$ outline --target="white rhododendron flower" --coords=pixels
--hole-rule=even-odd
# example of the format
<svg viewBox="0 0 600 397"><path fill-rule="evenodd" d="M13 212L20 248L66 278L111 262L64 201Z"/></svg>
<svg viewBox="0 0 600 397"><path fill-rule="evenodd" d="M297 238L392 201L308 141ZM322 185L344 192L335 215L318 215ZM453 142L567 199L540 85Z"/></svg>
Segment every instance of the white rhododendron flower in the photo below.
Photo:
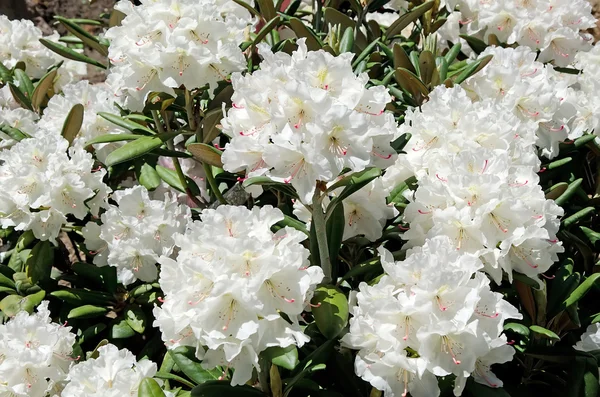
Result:
<svg viewBox="0 0 600 397"><path fill-rule="evenodd" d="M573 347L578 350L588 352L600 349L600 323L594 323L589 325L579 341Z"/></svg>
<svg viewBox="0 0 600 397"><path fill-rule="evenodd" d="M581 134L581 132L593 132L597 135L600 135L600 45L596 44L591 51L584 53L578 53L575 60L576 67L580 69L581 73L577 77L577 82L571 87L574 89L568 92L570 95L566 98L572 105L576 109L577 113L571 123L574 130Z"/></svg>
<svg viewBox="0 0 600 397"><path fill-rule="evenodd" d="M102 182L107 170L92 170L94 162L91 155L82 149L73 147L69 148L69 142L59 135L47 132L36 138L23 139L8 150L0 152L0 160L4 161L0 167L0 225L4 228L13 227L17 230L32 230L37 239L54 241L58 234L62 225L66 223L68 214L82 221L90 212L96 217L100 209L107 207L107 195L111 190Z"/></svg>
<svg viewBox="0 0 600 397"><path fill-rule="evenodd" d="M390 144L398 135L393 115L384 110L391 98L386 88L380 86L365 88L369 76L365 72L357 77L351 68L352 53L345 53L336 57L324 51L308 51L303 38L298 41L299 48L291 56L284 53L273 54L268 45L259 45L259 51L263 59L260 70L248 75L232 74L233 94L233 107L222 121L223 131L231 137L222 157L225 170L232 172L246 172L247 177L265 175L276 181L290 183L297 191L303 203L311 203L317 181L332 182L346 167L353 171L360 171L370 166L386 167L394 161L395 153Z"/></svg>
<svg viewBox="0 0 600 397"><path fill-rule="evenodd" d="M59 36L57 32L44 37L40 29L36 27L31 20L10 20L4 15L0 15L0 61L6 68L10 69L16 66L18 62L23 62L25 66L25 71L30 78L38 79L44 76L49 68L63 61L63 66L59 68L55 88L60 89L63 85L79 79L86 73L85 64L65 59L43 46L39 40L43 38L54 42L58 42Z"/></svg>
<svg viewBox="0 0 600 397"><path fill-rule="evenodd" d="M410 224L410 229L402 235L410 247L422 245L428 239L438 236L447 236L453 240L456 250L480 256L488 273L499 284L505 271L511 281L513 270L532 277L544 272L558 259L557 254L564 250L556 235L563 210L551 200L546 200L537 175L541 165L534 149L537 126L533 121L520 119L505 103L492 100L471 101L462 87L446 88L442 86L435 89L421 109L409 110L401 130L412 135L402 154L384 177L384 185L391 189L413 174L419 183L417 189L406 194L408 204L404 212L404 221Z"/></svg>
<svg viewBox="0 0 600 397"><path fill-rule="evenodd" d="M142 380L147 377L153 377L157 371L157 365L148 359L137 361L135 356L128 349L119 349L111 344L99 347L98 356L76 364L70 370L67 378L68 382L61 394L62 397L79 397L83 396L90 397L134 397L138 396L138 389ZM168 391L166 395L173 396Z"/></svg>
<svg viewBox="0 0 600 397"><path fill-rule="evenodd" d="M509 361L515 352L501 335L505 319L518 319L522 317L518 310L503 299L502 295L491 291L488 278L478 270L483 268L481 261L474 255L457 251L449 237L441 236L427 240L423 246L409 250L405 260L396 263L389 251L380 248L381 261L385 274L376 285L370 286L364 282L360 284L349 332L341 340L346 346L359 350L355 364L357 374L390 397L404 396L408 393L415 397L434 397L439 395L436 376L456 375L455 395L461 395L467 378L473 373L475 381L498 388L503 384L490 372L490 364ZM408 353L409 349L418 353L418 358Z"/></svg>
<svg viewBox="0 0 600 397"><path fill-rule="evenodd" d="M167 257L172 254L175 245L174 234L183 232L190 217L190 209L184 205L179 205L174 197L166 195L163 201L150 199L147 190L142 186L135 187L115 192L111 197L117 202L117 206L111 204L106 212L101 215L101 225L90 221L82 231L85 238L86 247L95 253L94 263L99 266L109 265L117 268L117 275L119 282L128 285L139 279L146 282L156 281L158 273L156 264L161 256Z"/></svg>
<svg viewBox="0 0 600 397"><path fill-rule="evenodd" d="M85 143L99 136L107 134L121 134L126 131L98 115L99 112L119 114L119 110L114 103L116 99L105 85L92 85L87 81L81 81L75 84L70 84L63 87L62 95L55 95L50 99L42 117L38 124L40 128L60 134L69 111L76 103L84 106L84 116L81 129L74 141L74 146L85 148ZM99 161L104 162L107 155L115 149L123 145L122 141L93 145L96 150L95 155Z"/></svg>
<svg viewBox="0 0 600 397"><path fill-rule="evenodd" d="M595 27L595 20L591 12L591 4L585 0L568 1L564 0L535 0L531 1L513 0L483 2L476 0L446 0L445 5L450 14L446 23L438 32L443 40L455 43L461 41L465 47L466 42L458 36L464 34L475 36L488 42L489 36L493 34L501 41L510 45L516 43L540 53L538 61L543 62L550 62L557 66L569 66L578 51L587 51L591 45L592 35L580 32Z"/></svg>
<svg viewBox="0 0 600 397"><path fill-rule="evenodd" d="M51 322L50 313L48 309L48 301L43 301L37 308L37 312L31 315L24 311L20 312L6 323L0 325L0 395L12 396L45 397L49 393L53 396L58 383L64 380L72 362L71 355L75 341L75 334L70 332L71 328Z"/></svg>
<svg viewBox="0 0 600 397"><path fill-rule="evenodd" d="M112 27L106 32L105 37L110 40L109 57L114 65L109 74L107 82L119 96L123 96L124 103L130 110L141 110L150 91L174 93L173 89L183 85L188 89L195 89L209 84L211 93L216 87L217 82L228 79L228 75L235 71L241 71L246 67L245 59L239 47L245 36L246 27L252 23L250 15L245 9L230 1L216 0L143 0L139 6L134 6L130 1L121 1L114 7L126 15L120 26Z"/></svg>
<svg viewBox="0 0 600 397"><path fill-rule="evenodd" d="M282 212L269 206L249 210L243 207L221 206L215 210L207 209L201 213L202 222L192 222L185 233L174 236L179 252L176 260L162 257L159 282L165 294L164 303L154 310L155 326L160 327L163 339L169 349L182 345L196 347L204 368L227 367L235 370L231 383L235 385L246 383L251 377L253 368L259 369L258 354L270 346L286 347L292 345L302 346L309 338L301 331L298 318L310 298L314 287L324 278L320 267L309 267L308 258L309 252L299 243L306 239L306 235L287 226L274 234L269 228L284 218Z"/></svg>

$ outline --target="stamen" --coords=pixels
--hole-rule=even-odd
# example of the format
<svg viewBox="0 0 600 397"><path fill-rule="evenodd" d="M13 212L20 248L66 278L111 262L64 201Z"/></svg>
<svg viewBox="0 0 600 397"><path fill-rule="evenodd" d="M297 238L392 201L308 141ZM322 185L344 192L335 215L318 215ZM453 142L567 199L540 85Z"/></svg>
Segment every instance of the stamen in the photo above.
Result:
<svg viewBox="0 0 600 397"><path fill-rule="evenodd" d="M448 180L448 179L440 177L439 174L436 173L436 175L437 179L438 179L443 182L447 182Z"/></svg>

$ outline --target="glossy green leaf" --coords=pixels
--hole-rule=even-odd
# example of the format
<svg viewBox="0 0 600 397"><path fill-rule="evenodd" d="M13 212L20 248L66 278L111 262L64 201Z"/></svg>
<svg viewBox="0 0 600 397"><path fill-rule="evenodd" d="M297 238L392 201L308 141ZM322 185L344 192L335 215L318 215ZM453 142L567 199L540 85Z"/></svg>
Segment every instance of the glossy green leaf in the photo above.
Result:
<svg viewBox="0 0 600 397"><path fill-rule="evenodd" d="M14 77L18 83L18 87L21 92L31 101L33 95L34 87L32 82L28 75L23 70L19 69L14 69Z"/></svg>
<svg viewBox="0 0 600 397"><path fill-rule="evenodd" d="M63 125L61 134L69 143L71 145L79 132L83 123L84 113L84 109L83 105L79 104L75 104L71 109L68 114Z"/></svg>
<svg viewBox="0 0 600 397"><path fill-rule="evenodd" d="M566 228L573 224L578 222L578 221L587 219L590 216L595 212L595 208L593 207L587 207L585 208L566 218L565 218L561 221L562 225Z"/></svg>
<svg viewBox="0 0 600 397"><path fill-rule="evenodd" d="M88 147L95 144L104 143L116 142L123 141L132 141L144 136L145 135L127 134L103 134L86 142L84 146Z"/></svg>
<svg viewBox="0 0 600 397"><path fill-rule="evenodd" d="M150 378L144 378L141 382L138 389L138 397L166 397L164 392L159 385L154 379Z"/></svg>
<svg viewBox="0 0 600 397"><path fill-rule="evenodd" d="M223 111L220 107L216 109L213 109L207 112L206 113L202 121L203 137L203 143L208 144L214 140L221 133L221 129L220 122L223 117Z"/></svg>
<svg viewBox="0 0 600 397"><path fill-rule="evenodd" d="M291 28L296 34L300 38L306 38L306 43L308 50L316 51L322 48L323 44L314 31L298 18L292 17L289 22Z"/></svg>
<svg viewBox="0 0 600 397"><path fill-rule="evenodd" d="M120 147L111 152L106 158L105 163L108 167L131 160L142 156L160 147L168 140L180 134L177 131L172 133L164 133L153 136L143 136Z"/></svg>
<svg viewBox="0 0 600 397"><path fill-rule="evenodd" d="M471 63L459 74L458 74L454 80L454 84L460 84L470 77L475 74L486 66L491 60L493 56L492 55L489 55L482 57Z"/></svg>
<svg viewBox="0 0 600 397"><path fill-rule="evenodd" d="M268 23L264 25L252 42L252 45L255 46L263 40L269 33L275 29L278 24L279 24L280 20L279 16L270 19ZM266 1L269 2L272 4L272 1Z"/></svg>
<svg viewBox="0 0 600 397"><path fill-rule="evenodd" d="M180 191L181 192L186 193L185 188L182 184L178 176L176 171L168 168L158 165L154 168L162 180L170 186ZM186 177L187 184L192 194L196 196L200 196L200 191L196 183L190 178Z"/></svg>
<svg viewBox="0 0 600 397"><path fill-rule="evenodd" d="M39 241L31 251L28 259L25 264L25 269L26 275L30 278L32 283L35 284L39 281L49 279L53 263L54 263L54 249L52 244L48 241Z"/></svg>
<svg viewBox="0 0 600 397"><path fill-rule="evenodd" d="M68 59L90 64L103 69L107 69L107 66L78 52L68 47L61 44L56 43L46 39L39 39L40 42L46 47L52 51Z"/></svg>
<svg viewBox="0 0 600 397"><path fill-rule="evenodd" d="M30 100L17 86L12 83L8 83L9 89L15 101L22 107L29 110L33 110L33 108Z"/></svg>
<svg viewBox="0 0 600 397"><path fill-rule="evenodd" d="M458 36L465 40L473 50L476 54L478 54L482 52L487 48L487 44L481 40L475 37L467 35L462 34Z"/></svg>
<svg viewBox="0 0 600 397"><path fill-rule="evenodd" d="M124 339L129 338L135 335L135 331L133 330L125 319L119 319L113 324L110 330L109 334L112 339Z"/></svg>
<svg viewBox="0 0 600 397"><path fill-rule="evenodd" d="M335 207L326 223L326 231L328 244L329 254L333 269L335 269L335 265L338 259L338 254L341 248L346 221L344 215L344 205L339 205Z"/></svg>
<svg viewBox="0 0 600 397"><path fill-rule="evenodd" d="M339 48L339 53L353 52L354 42L354 28L352 27L347 27L344 32L340 41Z"/></svg>
<svg viewBox="0 0 600 397"><path fill-rule="evenodd" d="M393 47L394 65L395 69L399 68L403 68L408 70L414 74L416 71L409 58L405 51L399 43L394 43Z"/></svg>
<svg viewBox="0 0 600 397"><path fill-rule="evenodd" d="M85 305L73 309L69 312L68 317L69 319L78 318L93 318L103 316L109 312L109 308L91 305Z"/></svg>
<svg viewBox="0 0 600 397"><path fill-rule="evenodd" d="M336 206L349 196L356 192L381 175L381 169L373 167L375 168L369 168L359 172L353 173L343 178L327 189L331 192L341 187L345 188L329 203L327 210L327 218L332 213Z"/></svg>
<svg viewBox="0 0 600 397"><path fill-rule="evenodd" d="M161 183L161 179L155 168L145 162L140 168L138 178L139 183L145 187L149 190L153 190L157 188Z"/></svg>
<svg viewBox="0 0 600 397"><path fill-rule="evenodd" d="M12 317L22 311L25 311L29 313L32 313L35 307L41 303L45 296L45 291L42 290L36 293L29 295L25 296L15 295L9 295L4 298L0 301L0 310L7 316Z"/></svg>
<svg viewBox="0 0 600 397"><path fill-rule="evenodd" d="M417 102L421 102L424 98L428 98L429 91L420 79L414 74L408 70L403 68L397 68L394 75L396 80L401 87L410 94Z"/></svg>
<svg viewBox="0 0 600 397"><path fill-rule="evenodd" d="M98 323L98 324L93 325L84 330L79 338L79 344L82 344L95 337L98 335L107 328L106 324L102 323Z"/></svg>
<svg viewBox="0 0 600 397"><path fill-rule="evenodd" d="M1 125L0 123L0 131L7 135L14 140L18 142L24 139L29 137L30 136L26 134L20 130L16 128L14 128L6 124L2 123Z"/></svg>
<svg viewBox="0 0 600 397"><path fill-rule="evenodd" d="M308 236L309 232L306 228L306 224L296 219L284 214L284 219L281 221L277 222L277 226L283 227L288 226L300 231Z"/></svg>
<svg viewBox="0 0 600 397"><path fill-rule="evenodd" d="M221 158L222 152L214 147L207 144L201 143L194 143L187 146L187 150L197 159L202 162L222 169L223 165Z"/></svg>
<svg viewBox="0 0 600 397"><path fill-rule="evenodd" d="M114 124L127 130L134 132L138 132L147 135L153 135L156 133L147 127L135 122L130 120L111 113L101 112L96 113L101 117Z"/></svg>
<svg viewBox="0 0 600 397"><path fill-rule="evenodd" d="M13 81L13 79L12 72L7 68L0 61L0 83L6 84Z"/></svg>
<svg viewBox="0 0 600 397"><path fill-rule="evenodd" d="M531 331L532 331L537 334L542 335L543 337L556 340L560 340L560 338L557 334L552 331L537 325L533 325L529 327Z"/></svg>
<svg viewBox="0 0 600 397"><path fill-rule="evenodd" d="M567 203L569 199L573 196L581 184L582 184L583 180L584 179L580 178L576 180L569 184L569 186L565 192L559 197L555 200L555 203L560 206L561 206Z"/></svg>
<svg viewBox="0 0 600 397"><path fill-rule="evenodd" d="M390 25L385 34L388 39L390 39L395 36L401 33L401 31L405 28L410 24L414 22L434 6L435 2L433 1L429 1L414 8L410 11L402 15L395 21Z"/></svg>
<svg viewBox="0 0 600 397"><path fill-rule="evenodd" d="M293 370L299 362L298 357L298 351L295 345L291 345L284 348L276 346L268 348L262 353L269 361L278 366L289 370Z"/></svg>
<svg viewBox="0 0 600 397"><path fill-rule="evenodd" d="M504 330L510 331L526 337L530 336L530 332L529 328L522 324L518 323L510 322L512 323L508 323L504 324Z"/></svg>
<svg viewBox="0 0 600 397"><path fill-rule="evenodd" d="M173 380L178 382L188 387L192 388L196 385L184 378L174 374L166 372L162 372L162 366L161 369L155 374L155 378L163 379L168 380ZM165 354L165 360L167 357L171 358L171 355L167 354L166 356Z"/></svg>
<svg viewBox="0 0 600 397"><path fill-rule="evenodd" d="M53 17L60 22L69 32L77 37L85 44L94 49L104 56L108 56L108 47L100 43L99 39L92 35L71 20L58 16Z"/></svg>
<svg viewBox="0 0 600 397"><path fill-rule="evenodd" d="M597 232L593 230L583 226L580 226L580 228L585 235L592 244L595 244L599 239L600 241L600 233Z"/></svg>
<svg viewBox="0 0 600 397"><path fill-rule="evenodd" d="M147 320L146 316L143 310L139 306L135 305L130 305L125 309L124 313L125 319L130 327L136 332L140 334L143 334L146 328Z"/></svg>
<svg viewBox="0 0 600 397"><path fill-rule="evenodd" d="M348 302L347 298L339 288L332 286L322 286L317 288L311 301L313 315L316 323L321 333L325 336L330 339L336 338L346 326L348 322L349 310Z"/></svg>
<svg viewBox="0 0 600 397"><path fill-rule="evenodd" d="M89 291L78 289L64 289L62 290L57 290L50 293L50 295L73 305L79 306L87 304L103 306L109 305L113 303L113 298L108 294L95 291Z"/></svg>
<svg viewBox="0 0 600 397"><path fill-rule="evenodd" d="M217 380L223 373L217 368L209 370L203 368L195 355L195 348L188 346L182 346L173 350L169 350L169 353L181 371L188 377L197 384L202 384L208 381Z"/></svg>
<svg viewBox="0 0 600 397"><path fill-rule="evenodd" d="M43 102L47 96L48 90L52 87L58 71L57 69L53 69L41 78L32 94L31 100L32 106L34 110L39 112Z"/></svg>
<svg viewBox="0 0 600 397"><path fill-rule="evenodd" d="M600 273L594 273L585 279L568 297L564 302L564 306L567 307L577 302L585 296L595 284L597 285L598 278L600 278Z"/></svg>

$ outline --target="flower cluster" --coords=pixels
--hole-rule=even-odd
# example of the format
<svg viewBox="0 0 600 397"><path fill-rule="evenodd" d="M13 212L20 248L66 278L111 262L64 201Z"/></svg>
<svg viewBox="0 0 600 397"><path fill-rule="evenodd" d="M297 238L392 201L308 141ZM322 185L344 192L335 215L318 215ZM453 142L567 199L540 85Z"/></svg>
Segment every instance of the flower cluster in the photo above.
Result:
<svg viewBox="0 0 600 397"><path fill-rule="evenodd" d="M38 131L37 123L39 116L34 112L28 109L24 109L18 105L11 94L9 86L7 85L0 89L0 126L12 128L16 129L30 136L36 136ZM3 131L0 131L0 150L10 147L16 143L16 141Z"/></svg>
<svg viewBox="0 0 600 397"><path fill-rule="evenodd" d="M67 377L68 383L60 395L64 397L79 397L83 396L90 397L120 397L124 396L133 397L138 396L138 389L142 380L147 377L153 377L157 371L156 364L146 359L137 361L134 355L127 349L119 349L111 344L99 347L98 352L98 357L89 359L73 366L70 370ZM165 396L174 396L169 392L165 392Z"/></svg>
<svg viewBox="0 0 600 397"><path fill-rule="evenodd" d="M397 137L397 128L392 114L384 111L386 104L392 99L384 86L365 88L368 78L366 73L356 76L351 68L352 53L334 56L324 51L308 52L303 39L298 42L299 48L291 56L283 53L273 54L268 46L260 45L259 50L263 59L260 70L248 75L234 74L232 78L234 93L232 98L233 106L222 121L223 131L232 138L223 155L224 169L231 172L245 171L247 177L265 175L276 181L293 184L303 203L311 203L316 181L330 182L346 168L356 172L373 165L383 168L392 163L395 152L389 143Z"/></svg>
<svg viewBox="0 0 600 397"><path fill-rule="evenodd" d="M230 73L244 69L246 61L238 45L244 40L246 27L252 23L250 15L246 10L230 1L216 0L193 0L159 1L143 0L139 6L134 6L130 1L120 1L115 8L127 15L120 26L109 29L105 36L110 39L109 56L114 65L106 81L118 95L124 95L124 102L130 110L142 110L147 94L153 91L158 92L174 93L173 89L183 85L188 89L195 89L209 84L211 92L216 86L218 81L225 80Z"/></svg>
<svg viewBox="0 0 600 397"><path fill-rule="evenodd" d="M594 323L589 325L579 341L573 346L577 350L588 352L594 351L596 350L600 350L600 323Z"/></svg>
<svg viewBox="0 0 600 397"><path fill-rule="evenodd" d="M124 133L123 129L120 128L101 117L97 113L102 112L119 114L119 109L114 105L115 99L106 85L92 85L85 80L64 86L61 95L55 95L50 99L42 117L38 124L40 128L57 133L61 131L68 111L76 104L81 104L84 108L84 116L82 126L73 144L77 147L85 147L85 143L101 135ZM108 154L116 148L122 145L119 141L114 143L93 145L96 150L95 157L103 163Z"/></svg>
<svg viewBox="0 0 600 397"><path fill-rule="evenodd" d="M164 304L154 310L156 320L154 325L160 327L163 339L169 348L184 345L196 347L205 368L226 366L235 370L232 380L232 385L243 384L251 378L253 367L260 371L257 354L271 346L303 345L308 339L299 328L298 319L311 295L315 285L321 281L323 274L320 268L308 266L308 251L299 243L307 237L297 230L286 227L275 233L271 232L271 226L283 219L281 211L268 206L251 210L242 207L220 206L216 210L206 209L201 214L202 221L190 224L186 233L175 237L176 245L181 248L176 259L161 258L160 284L165 294Z"/></svg>
<svg viewBox="0 0 600 397"><path fill-rule="evenodd" d="M53 395L60 387L60 382L64 381L72 361L70 357L75 339L75 334L70 332L71 327L64 326L51 322L50 313L48 309L48 301L44 301L37 308L37 313L30 315L24 311L19 312L16 316L5 324L0 324L0 395L20 397L43 397L49 394Z"/></svg>
<svg viewBox="0 0 600 397"><path fill-rule="evenodd" d="M439 32L444 40L456 43L460 41L459 34L476 36L488 42L489 36L493 34L502 42L524 46L540 52L539 62L552 62L558 66L567 66L572 62L577 52L589 48L592 36L579 32L595 26L595 19L591 14L591 4L585 0L568 1L564 0L552 1L541 0L527 1L517 0L503 1L447 0L445 5L450 13L445 24Z"/></svg>
<svg viewBox="0 0 600 397"><path fill-rule="evenodd" d="M596 135L600 135L600 45L596 44L593 49L586 53L582 52L578 53L575 60L575 65L582 71L577 77L577 82L573 84L571 94L568 98L577 112L572 122L574 128L580 131L594 132Z"/></svg>
<svg viewBox="0 0 600 397"><path fill-rule="evenodd" d="M106 170L92 170L94 162L92 155L81 149L69 147L69 142L54 132L44 132L37 138L30 138L22 140L9 149L0 152L0 160L4 161L0 168L0 224L2 228L13 227L17 230L32 230L37 239L53 241L58 236L60 229L67 221L67 216L71 215L82 221L90 211L96 217L101 207L107 207L107 195L110 190L102 181Z"/></svg>
<svg viewBox="0 0 600 397"><path fill-rule="evenodd" d="M28 76L33 79L39 79L53 66L64 60L63 66L58 70L58 77L54 87L58 89L66 84L79 79L86 73L85 65L74 61L66 60L42 45L38 39L44 38L51 41L56 41L60 38L56 31L51 36L43 37L41 30L34 25L31 20L10 20L4 15L0 15L0 61L6 68L11 69L21 62L25 63L25 70Z"/></svg>
<svg viewBox="0 0 600 397"><path fill-rule="evenodd" d="M111 198L116 201L117 205L110 205L108 210L101 215L101 225L90 221L82 231L85 238L86 247L95 252L94 263L99 266L109 265L117 268L117 275L119 282L128 285L139 279L146 282L156 281L158 273L156 263L160 257L166 257L172 254L175 244L174 235L184 231L190 215L190 211L188 207L178 204L175 198L170 195L165 195L164 201L150 199L147 190L142 186L136 186L132 188L116 191Z"/></svg>
<svg viewBox="0 0 600 397"><path fill-rule="evenodd" d="M378 283L372 286L362 283L356 296L357 301L350 324L350 331L341 341L347 346L359 350L355 364L357 374L390 397L411 395L415 397L435 397L440 394L436 376L456 375L455 396L461 394L468 377L472 375L476 381L491 387L502 387L502 382L490 370L490 365L511 360L515 350L507 345L505 336L501 335L504 320L511 318L522 318L518 310L503 299L502 294L491 292L488 278L478 270L484 266L476 256L457 251L449 238L441 236L427 241L423 246L409 250L404 261L395 262L390 252L380 247L381 261L385 274Z"/></svg>
<svg viewBox="0 0 600 397"><path fill-rule="evenodd" d="M413 136L394 167L390 167L384 178L386 186L393 187L413 175L417 178L419 187L406 195L409 202L404 212L404 220L410 224L410 229L403 234L409 247L423 245L428 237L447 236L453 240L456 250L480 255L487 271L498 284L502 278L502 269L512 281L512 270L531 276L544 272L558 259L556 254L564 250L556 238L562 209L551 200L546 200L537 175L540 165L534 149L536 124L518 117L501 103L490 100L472 101L461 87L448 88L438 87L430 95L430 100L419 109L406 112L406 121L401 130Z"/></svg>

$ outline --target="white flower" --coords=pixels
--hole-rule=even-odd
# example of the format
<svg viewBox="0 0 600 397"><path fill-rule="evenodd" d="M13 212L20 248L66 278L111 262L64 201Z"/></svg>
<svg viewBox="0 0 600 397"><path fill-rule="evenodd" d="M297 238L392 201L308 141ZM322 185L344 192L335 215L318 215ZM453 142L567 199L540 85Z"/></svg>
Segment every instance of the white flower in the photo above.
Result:
<svg viewBox="0 0 600 397"><path fill-rule="evenodd" d="M98 357L81 362L73 366L69 372L67 379L68 382L61 394L62 397L98 397L102 396L113 397L129 396L134 397L138 395L138 389L142 380L147 377L153 377L157 371L156 364L148 360L137 361L134 355L127 349L119 349L111 344L99 347L98 352Z"/></svg>
<svg viewBox="0 0 600 397"><path fill-rule="evenodd" d="M590 324L584 333L581 337L581 340L577 342L574 346L575 349L582 351L588 352L600 349L600 323L594 323Z"/></svg>
<svg viewBox="0 0 600 397"><path fill-rule="evenodd" d="M93 160L90 154L79 148L69 147L69 142L57 134L47 132L40 134L39 138L23 139L8 150L0 151L0 159L4 162L0 167L0 225L3 229L14 225L16 230L32 230L37 239L53 241L58 236L61 226L67 221L66 217L71 214L76 218L82 220L89 213L97 217L100 208L107 207L107 195L110 190L102 181L106 170L92 171Z"/></svg>
<svg viewBox="0 0 600 397"><path fill-rule="evenodd" d="M99 266L109 265L117 268L117 275L119 282L128 285L139 279L146 282L155 281L158 275L156 264L161 256L167 257L171 255L175 246L174 235L183 232L191 215L188 206L179 205L172 195L165 195L164 201L150 200L147 189L142 186L135 187L115 192L112 197L119 206L110 205L109 209L101 215L101 225L91 222L82 230L87 248L95 253L94 263Z"/></svg>
<svg viewBox="0 0 600 397"><path fill-rule="evenodd" d="M258 369L258 353L271 346L303 345L308 339L301 330L298 321L312 290L324 278L320 267L308 267L308 252L300 243L307 236L288 226L274 234L269 228L284 217L281 211L268 206L262 208L254 207L251 211L243 207L221 206L215 210L207 209L201 213L202 222L191 222L185 234L176 235L175 240L179 250L176 261L162 256L159 282L165 294L164 304L154 309L155 325L160 327L163 339L169 348L183 345L194 346L206 369L224 365L236 370L231 384L245 384L252 375L253 368ZM204 353L201 346L206 346L209 350ZM285 314L289 322L279 314Z"/></svg>
<svg viewBox="0 0 600 397"><path fill-rule="evenodd" d="M24 395L32 397L45 397L55 384L64 380L72 361L70 357L75 339L75 335L70 332L71 327L62 326L51 322L50 313L48 309L48 301L44 301L37 307L37 312L31 315L24 311L20 312L6 323L0 326L0 394L15 395Z"/></svg>
<svg viewBox="0 0 600 397"><path fill-rule="evenodd" d="M142 110L147 94L152 91L174 93L173 89L183 85L189 90L209 84L211 92L216 88L218 81L225 80L230 73L244 69L246 60L238 46L244 40L246 27L252 23L250 15L246 10L232 2L219 0L178 0L174 1L161 0L157 1L142 1L141 5L135 6L128 1L120 1L115 8L127 15L120 26L110 28L104 36L111 41L109 49L109 57L114 65L107 79L107 84L113 88L114 92L124 96L124 101L129 110Z"/></svg>
<svg viewBox="0 0 600 397"><path fill-rule="evenodd" d="M438 396L439 392L435 376L457 375L455 395L461 395L465 380L472 374L476 382L484 383L491 387L498 387L502 385L489 370L491 363L508 361L514 352L501 335L504 321L510 318L522 318L517 309L502 299L502 295L490 291L488 278L478 270L484 266L475 255L458 252L449 237L439 236L426 241L423 246L409 250L404 261L395 262L390 252L380 247L381 262L386 274L373 287L361 282L350 322L350 332L343 337L342 344L359 350L355 364L356 373L388 396L405 396L407 392L415 396ZM407 351L416 352L419 358L407 357Z"/></svg>
<svg viewBox="0 0 600 397"><path fill-rule="evenodd" d="M228 110L222 122L224 132L232 138L222 157L225 169L231 172L245 172L247 177L266 175L279 182L289 183L297 190L302 202L311 204L316 181L331 182L347 167L355 173L373 165L382 168L391 164L395 153L389 143L398 136L393 114L384 112L385 105L392 99L383 86L365 88L368 78L367 74L355 75L351 67L352 54L348 53L335 57L324 51L308 52L303 38L298 42L299 48L291 56L283 53L273 54L268 46L260 45L259 50L263 59L260 70L248 75L233 74L233 108Z"/></svg>

